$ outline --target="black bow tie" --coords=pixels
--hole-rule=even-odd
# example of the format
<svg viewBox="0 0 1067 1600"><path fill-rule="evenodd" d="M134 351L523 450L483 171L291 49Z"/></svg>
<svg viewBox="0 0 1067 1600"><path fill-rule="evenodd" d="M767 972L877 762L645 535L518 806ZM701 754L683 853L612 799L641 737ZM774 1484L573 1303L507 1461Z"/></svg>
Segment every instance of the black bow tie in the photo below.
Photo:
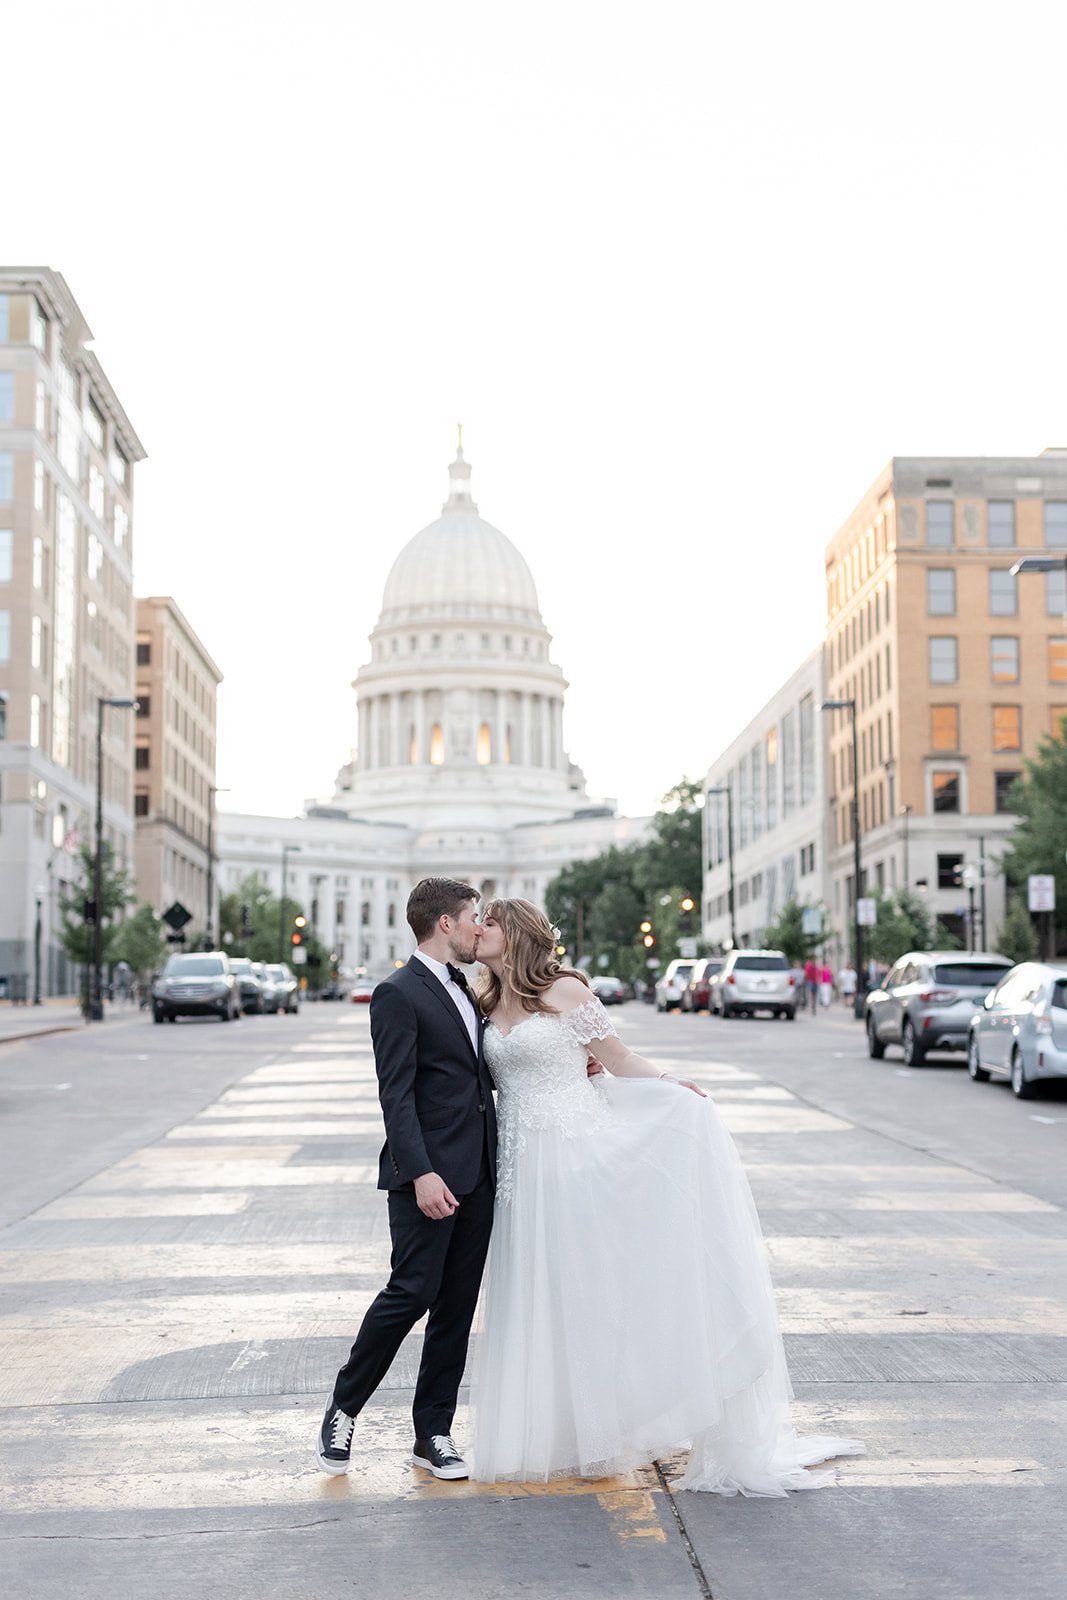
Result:
<svg viewBox="0 0 1067 1600"><path fill-rule="evenodd" d="M458 967L449 962L447 969L452 982L456 984L463 992L469 995L470 991L466 977Z"/></svg>

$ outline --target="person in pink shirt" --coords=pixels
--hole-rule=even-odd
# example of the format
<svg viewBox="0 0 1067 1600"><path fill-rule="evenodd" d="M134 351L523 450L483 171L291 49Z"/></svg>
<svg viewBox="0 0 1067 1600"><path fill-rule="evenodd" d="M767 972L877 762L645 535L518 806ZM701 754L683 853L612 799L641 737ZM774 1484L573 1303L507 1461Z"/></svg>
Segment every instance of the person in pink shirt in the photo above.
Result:
<svg viewBox="0 0 1067 1600"><path fill-rule="evenodd" d="M819 972L820 986L820 1002L823 1007L829 1007L832 1001L833 983L833 974L829 965L823 964Z"/></svg>

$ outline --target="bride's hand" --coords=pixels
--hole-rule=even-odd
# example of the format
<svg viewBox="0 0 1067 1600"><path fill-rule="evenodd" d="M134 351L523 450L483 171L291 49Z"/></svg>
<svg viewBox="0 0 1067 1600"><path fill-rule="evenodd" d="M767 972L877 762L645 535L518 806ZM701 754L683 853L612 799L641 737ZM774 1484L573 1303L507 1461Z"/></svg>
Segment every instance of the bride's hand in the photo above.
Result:
<svg viewBox="0 0 1067 1600"><path fill-rule="evenodd" d="M661 1081L668 1081L676 1083L679 1086L690 1090L702 1098L707 1098L707 1094L694 1083L688 1080L675 1079L670 1073L665 1073L661 1075Z"/></svg>

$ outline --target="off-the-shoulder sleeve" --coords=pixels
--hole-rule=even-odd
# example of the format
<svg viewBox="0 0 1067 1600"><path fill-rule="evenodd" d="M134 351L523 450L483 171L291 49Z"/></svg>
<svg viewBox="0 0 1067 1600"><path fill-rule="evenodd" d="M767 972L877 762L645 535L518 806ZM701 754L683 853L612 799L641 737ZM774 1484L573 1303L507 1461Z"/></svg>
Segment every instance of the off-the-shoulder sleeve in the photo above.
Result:
<svg viewBox="0 0 1067 1600"><path fill-rule="evenodd" d="M600 1000L594 996L561 1016L561 1024L577 1044L585 1046L598 1039L618 1036Z"/></svg>

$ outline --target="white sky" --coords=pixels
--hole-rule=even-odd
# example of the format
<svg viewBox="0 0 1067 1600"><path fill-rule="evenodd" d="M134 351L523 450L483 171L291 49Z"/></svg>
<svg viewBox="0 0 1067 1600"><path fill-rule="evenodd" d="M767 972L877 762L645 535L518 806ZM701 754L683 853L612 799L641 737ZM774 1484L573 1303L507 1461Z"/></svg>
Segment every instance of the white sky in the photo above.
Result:
<svg viewBox="0 0 1067 1600"><path fill-rule="evenodd" d="M1067 440L1064 296L1067 6L1044 3L764 3L366 3L362 0L187 0L170 8L134 0L53 0L45 9L0 1L6 138L0 225L3 259L62 270L94 330L98 354L150 455L136 482L137 592L173 594L222 668L218 780L224 808L295 812L306 795L327 792L355 737L353 679L395 553L438 512L461 418L477 503L526 555L568 680L567 744L597 793L643 811L684 771L700 774L821 636L823 546L891 454L1030 453Z"/></svg>

